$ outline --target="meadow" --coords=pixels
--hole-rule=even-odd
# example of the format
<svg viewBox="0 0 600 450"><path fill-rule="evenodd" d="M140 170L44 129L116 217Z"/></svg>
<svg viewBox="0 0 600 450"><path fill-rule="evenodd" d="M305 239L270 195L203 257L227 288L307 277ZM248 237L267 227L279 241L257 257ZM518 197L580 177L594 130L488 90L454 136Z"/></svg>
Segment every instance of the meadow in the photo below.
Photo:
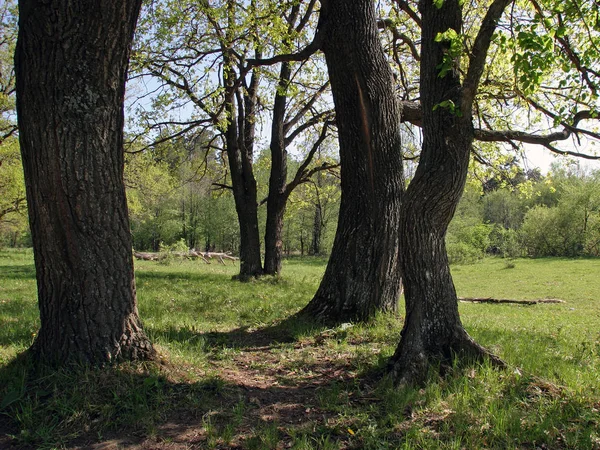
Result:
<svg viewBox="0 0 600 450"><path fill-rule="evenodd" d="M380 316L370 324L347 324L328 329L292 318L318 288L326 259L288 259L281 275L244 283L232 280L238 266L174 260L167 265L154 262L136 262L136 279L140 313L146 330L160 353L159 361L98 368L32 369L25 352L39 327L32 250L0 250L0 448L195 449L213 448L376 449L470 449L481 448L514 449L600 449L600 259L486 259L478 263L451 267L459 296L522 299L561 298L565 303L536 305L460 303L461 318L470 335L508 362L507 370L497 370L485 365L456 365L442 377L432 372L426 386L396 388L385 377L386 362L398 344L404 311Z"/></svg>

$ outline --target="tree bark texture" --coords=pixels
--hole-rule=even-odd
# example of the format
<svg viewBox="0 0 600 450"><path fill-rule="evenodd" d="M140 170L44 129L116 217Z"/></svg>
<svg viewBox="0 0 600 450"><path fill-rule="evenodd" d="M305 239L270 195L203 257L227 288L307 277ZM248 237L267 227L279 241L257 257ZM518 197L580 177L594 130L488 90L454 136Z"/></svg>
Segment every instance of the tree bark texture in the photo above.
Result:
<svg viewBox="0 0 600 450"><path fill-rule="evenodd" d="M471 339L463 327L459 316L457 295L450 272L445 245L446 231L464 189L473 138L473 130L470 108L458 113L440 105L449 100L455 105L461 105L461 83L457 67L459 62L444 76L440 76L439 66L448 50L448 42L435 42L435 36L451 28L460 33L462 25L462 12L458 0L445 0L441 8L437 8L432 0L420 0L422 18L421 99L423 111L423 144L418 169L405 194L400 229L401 262L406 302L406 317L399 346L390 362L393 377L400 383L412 384L424 381L428 368L433 364L450 362L455 354L465 354L476 359L489 354Z"/></svg>
<svg viewBox="0 0 600 450"><path fill-rule="evenodd" d="M284 123L287 99L287 88L290 81L291 71L291 66L290 62L283 62L280 71L279 84L275 97L272 121L271 142L270 146L271 154L271 166L267 204L267 214L265 236L265 253L264 270L267 275L278 275L281 271L283 248L282 240L283 222L288 195L286 190L287 182L287 153L285 139Z"/></svg>
<svg viewBox="0 0 600 450"><path fill-rule="evenodd" d="M403 183L403 176L399 121L399 106L393 94L393 77L379 40L373 3L371 0L331 0L323 4L320 27L324 35L323 50L325 54L332 88L339 134L342 196L336 235L325 275L315 296L301 313L327 323L367 320L380 310L395 310L400 292L401 277L398 265L399 220Z"/></svg>
<svg viewBox="0 0 600 450"><path fill-rule="evenodd" d="M255 114L257 98L258 74L253 72L250 84L243 98L236 86L236 75L231 67L234 63L230 54L226 50L224 60L225 66L230 68L224 70L224 84L226 92L226 112L229 120L225 134L226 146L231 176L234 198L240 231L240 268L239 279L244 280L262 275L263 271L260 250L260 236L258 222L257 184L253 171L253 150L255 135Z"/></svg>
<svg viewBox="0 0 600 450"><path fill-rule="evenodd" d="M141 0L106 2L62 0L48 3L37 0L20 0L19 31L15 62L17 81L17 104L20 138L35 259L41 327L32 348L38 358L50 363L73 361L100 364L121 360L147 359L153 356L154 350L143 331L138 315L134 277L131 239L123 179L123 99L130 47Z"/></svg>

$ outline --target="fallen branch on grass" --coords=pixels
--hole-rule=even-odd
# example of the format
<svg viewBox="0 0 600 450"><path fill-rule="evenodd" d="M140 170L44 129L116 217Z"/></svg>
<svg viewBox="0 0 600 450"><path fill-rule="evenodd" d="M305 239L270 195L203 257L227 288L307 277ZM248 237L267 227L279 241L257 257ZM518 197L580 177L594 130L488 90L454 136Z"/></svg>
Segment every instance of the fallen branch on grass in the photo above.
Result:
<svg viewBox="0 0 600 450"><path fill-rule="evenodd" d="M151 261L157 261L162 258L161 257L160 253L140 252L133 251L133 255L134 255L136 259L140 260Z"/></svg>
<svg viewBox="0 0 600 450"><path fill-rule="evenodd" d="M515 304L532 305L544 303L554 304L559 303L566 303L566 301L558 299L541 299L527 300L505 299L498 299L489 297L485 298L471 297L458 297L459 301L463 302L482 303L492 303L497 304L506 303Z"/></svg>
<svg viewBox="0 0 600 450"><path fill-rule="evenodd" d="M195 259L202 259L206 264L210 264L210 259L215 258L222 264L225 265L224 259L230 260L235 263L239 258L232 256L228 253L212 252L202 252L194 250L191 250L187 252L172 252L166 253L140 252L134 251L133 254L138 260L153 261L158 261L166 258L169 254L175 256L182 258Z"/></svg>
<svg viewBox="0 0 600 450"><path fill-rule="evenodd" d="M230 254L226 253L207 252L203 252L199 254L202 255L203 259L208 263L208 259L217 258L221 264L225 265L224 259L230 260L235 263L239 258L231 256Z"/></svg>

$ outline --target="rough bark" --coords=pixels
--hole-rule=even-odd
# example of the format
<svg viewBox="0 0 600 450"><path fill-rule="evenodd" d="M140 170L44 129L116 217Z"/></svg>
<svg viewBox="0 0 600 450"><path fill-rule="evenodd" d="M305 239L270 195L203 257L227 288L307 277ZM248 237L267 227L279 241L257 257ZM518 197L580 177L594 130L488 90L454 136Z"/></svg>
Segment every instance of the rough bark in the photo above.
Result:
<svg viewBox="0 0 600 450"><path fill-rule="evenodd" d="M288 61L281 64L279 83L274 102L270 148L271 152L271 167L269 183L269 190L267 204L267 213L265 237L265 253L264 270L267 275L280 275L282 260L283 248L282 241L283 221L287 200L286 184L287 180L287 153L285 139L284 123L287 99L286 91L290 80L291 72L291 65Z"/></svg>
<svg viewBox="0 0 600 450"><path fill-rule="evenodd" d="M403 178L399 123L399 108L393 93L393 77L379 40L373 3L369 0L331 0L323 4L320 21L320 31L324 37L323 46L331 83L339 134L342 196L337 230L332 251L324 277L314 297L301 313L324 322L335 323L369 319L379 310L392 310L396 308L400 290L400 273L398 265L398 236L400 207L403 185Z"/></svg>
<svg viewBox="0 0 600 450"><path fill-rule="evenodd" d="M390 362L392 375L398 383L409 384L424 382L429 366L449 363L456 354L475 359L489 357L495 364L502 362L472 340L463 327L459 316L457 296L450 272L445 245L446 232L464 188L474 134L471 113L473 94L478 81L468 87L474 91L465 93L458 71L458 61L454 61L454 67L444 76L440 76L440 64L448 50L448 42L434 42L437 35L450 29L460 33L462 26L462 12L459 0L445 0L440 9L430 0L421 0L420 9L422 16L421 67L420 84L423 113L423 144L418 169L405 194L400 226L401 266L404 277L406 317L399 346ZM451 100L461 112L440 105ZM475 76L470 70L466 80Z"/></svg>
<svg viewBox="0 0 600 450"><path fill-rule="evenodd" d="M226 110L228 121L225 137L235 203L240 229L240 270L238 278L244 280L262 275L263 271L260 250L260 237L258 223L257 183L253 171L253 153L255 134L255 116L257 100L258 74L255 70L251 78L250 84L245 91L245 96L240 94L240 88L236 86L237 78L233 68L235 63L231 48L225 46L223 50L225 70L223 75L226 99ZM233 2L229 2L229 19L231 23L227 32L233 28L234 14ZM228 43L233 38L228 36Z"/></svg>
<svg viewBox="0 0 600 450"><path fill-rule="evenodd" d="M19 31L15 62L17 81L17 104L20 142L25 175L29 216L34 249L41 327L32 348L38 359L57 364L73 361L100 364L121 360L147 359L153 356L154 350L143 331L138 315L134 278L131 240L123 179L123 98L130 47L141 0L106 2L61 0L50 3L37 0L20 0Z"/></svg>

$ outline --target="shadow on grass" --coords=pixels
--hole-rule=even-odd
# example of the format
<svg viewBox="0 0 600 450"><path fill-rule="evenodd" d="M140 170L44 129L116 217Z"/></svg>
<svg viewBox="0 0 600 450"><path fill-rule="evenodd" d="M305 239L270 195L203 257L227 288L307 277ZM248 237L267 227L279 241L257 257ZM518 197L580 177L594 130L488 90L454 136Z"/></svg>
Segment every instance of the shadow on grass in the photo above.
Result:
<svg viewBox="0 0 600 450"><path fill-rule="evenodd" d="M141 271L138 269L135 273L136 280L141 281L147 280L152 281L162 281L185 280L197 282L224 283L224 282L239 283L239 282L231 280L231 276L227 274L191 272L173 272L163 271L159 272L149 271Z"/></svg>
<svg viewBox="0 0 600 450"><path fill-rule="evenodd" d="M0 265L0 273L3 278L17 280L24 280L28 279L35 280L35 268L33 264L29 265Z"/></svg>
<svg viewBox="0 0 600 450"><path fill-rule="evenodd" d="M197 341L204 341L206 350L229 348L233 349L246 350L260 348L271 348L296 342L303 336L320 332L326 327L297 316L292 316L265 328L252 329L248 326L244 326L228 331L214 331L206 332L196 331L187 327L176 327L170 326L164 329L152 329L152 335L160 340L182 343Z"/></svg>
<svg viewBox="0 0 600 450"><path fill-rule="evenodd" d="M312 428L316 422L335 417L336 412L319 409L318 389L332 389L338 392L340 383L350 382L350 375L342 376L343 367L330 365L325 361L317 362L308 368L314 376L293 385L247 385L245 376L226 380L220 377L206 377L200 381L190 381L189 374L168 362L149 362L127 363L101 368L75 366L59 368L35 367L28 354L24 353L0 369L0 448L28 449L65 447L90 448L98 442L108 442L107 448L123 448L143 444L143 448L172 448L167 443L178 443L206 448L248 448L249 442L266 439L263 435L276 431L275 441L293 442L293 436L286 432L271 430L274 423L296 428Z"/></svg>
<svg viewBox="0 0 600 450"><path fill-rule="evenodd" d="M56 370L45 368L35 370L25 354L0 369L0 448L9 448L14 442L23 448L79 446L87 448L100 441L109 443L105 448L119 448L139 445L143 448L166 449L178 445L184 448L288 448L305 438L314 444L312 448L326 448L318 443L328 441L332 448L375 448L376 441L385 442L385 448L400 448L408 432L397 433L394 423L406 421L403 429L414 428L416 432L428 427L441 431L445 420L462 425L460 414L438 417L427 408L427 395L424 390L407 388L397 393L392 387L380 386L376 363L360 372L347 356L323 351L310 360L278 360L277 355L268 355L265 347L298 339L302 334L319 331L312 325L292 317L273 326L253 331L243 327L226 333L193 333L188 330L173 330L164 337L185 342L194 339L205 339L209 347L228 346L260 352L252 356L263 365L254 367L231 360L219 365L218 376L205 376L203 368L182 369L168 362L127 363L99 369L82 367ZM508 373L498 377L504 383L507 400L498 401L496 408L509 414L521 414L509 400L519 401L523 408L531 408L531 414L542 419L534 431L551 444L552 436L544 438L544 432L562 423L584 427L588 434L596 422L597 414L584 418L590 422L578 423L589 405L528 377L517 377ZM476 381L459 370L439 385L440 398L450 400ZM487 342L507 342L514 334L508 331L492 331L487 335L479 329L478 337ZM550 346L552 338L533 333L520 333L519 339L527 340L535 339ZM529 443L529 437L524 434L509 437L516 443ZM357 437L347 429L364 431ZM536 411L538 404L547 404L544 410ZM452 435L440 436L451 443ZM366 433L370 426L374 430L372 437ZM435 395L431 401L435 410Z"/></svg>

